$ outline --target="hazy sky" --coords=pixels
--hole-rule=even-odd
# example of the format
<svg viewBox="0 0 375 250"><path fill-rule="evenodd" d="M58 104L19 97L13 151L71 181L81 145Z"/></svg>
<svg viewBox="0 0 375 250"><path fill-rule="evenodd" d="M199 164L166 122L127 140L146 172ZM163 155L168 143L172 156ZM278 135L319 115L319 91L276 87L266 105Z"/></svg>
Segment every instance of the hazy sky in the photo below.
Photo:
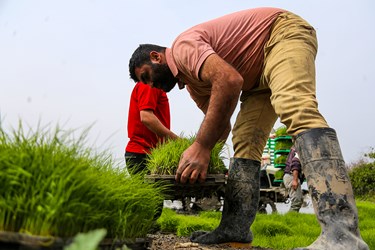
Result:
<svg viewBox="0 0 375 250"><path fill-rule="evenodd" d="M301 16L313 25L317 31L319 46L316 63L317 73L317 95L320 110L331 127L336 128L346 162L355 161L371 147L375 147L374 121L375 117L375 82L374 78L375 64L375 1L313 0L309 1L225 0L177 1L75 0L0 0L0 115L5 127L16 127L19 119L33 127L40 121L44 124L62 124L65 129L86 127L95 123L89 135L96 147L110 148L115 158L121 159L128 139L126 128L129 99L134 83L129 77L128 66L129 59L135 48L142 43L154 43L169 47L177 35L193 25L239 10L256 7L271 6L287 9ZM172 121L172 129L175 133L189 135L197 132L203 117L186 91L176 88L169 93ZM231 137L227 141L231 146Z"/></svg>

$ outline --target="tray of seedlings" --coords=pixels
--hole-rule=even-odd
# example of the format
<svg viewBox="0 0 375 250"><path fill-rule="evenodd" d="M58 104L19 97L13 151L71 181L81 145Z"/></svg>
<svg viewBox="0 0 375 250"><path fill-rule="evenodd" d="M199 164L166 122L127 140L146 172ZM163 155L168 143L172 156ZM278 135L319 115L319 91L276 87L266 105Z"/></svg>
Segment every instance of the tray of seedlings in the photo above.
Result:
<svg viewBox="0 0 375 250"><path fill-rule="evenodd" d="M175 175L162 175L154 174L145 176L146 181L150 183L159 182L166 184L167 188L165 192L167 196L172 196L174 200L181 199L187 197L193 197L200 198L212 196L212 194L216 194L219 196L223 196L225 191L226 178L226 174L211 174L207 175L205 182L201 183L197 182L193 184L187 183L184 184L175 182Z"/></svg>
<svg viewBox="0 0 375 250"><path fill-rule="evenodd" d="M90 247L82 244L80 249L113 249L127 247L133 249L147 249L151 241L147 235L154 224L154 218L160 209L160 204L164 199L164 187L156 183L145 183L143 176L130 177L126 169L121 168L121 164L115 162L107 152L101 153L96 150L85 147L87 130L79 137L71 132L59 129L40 129L35 132L23 132L22 124L18 129L12 129L10 134L0 124L0 184L0 249L15 249L19 250L38 249L69 250L69 247L79 241L83 244L91 244ZM98 234L95 230L100 230Z"/></svg>
<svg viewBox="0 0 375 250"><path fill-rule="evenodd" d="M217 196L223 196L225 189L227 168L224 164L223 159L224 159L223 154L226 148L225 148L223 143L216 144L212 151L207 176L204 182L197 182L193 184L187 183L183 184L175 181L175 175L181 154L193 143L195 137L193 136L186 138L181 138L174 140L170 140L165 143L161 144L154 148L148 156L147 162L148 174L144 176L147 183L163 183L167 187L165 191L167 195L171 197L172 200L182 199L186 197L193 197L198 198L209 197L214 194Z"/></svg>

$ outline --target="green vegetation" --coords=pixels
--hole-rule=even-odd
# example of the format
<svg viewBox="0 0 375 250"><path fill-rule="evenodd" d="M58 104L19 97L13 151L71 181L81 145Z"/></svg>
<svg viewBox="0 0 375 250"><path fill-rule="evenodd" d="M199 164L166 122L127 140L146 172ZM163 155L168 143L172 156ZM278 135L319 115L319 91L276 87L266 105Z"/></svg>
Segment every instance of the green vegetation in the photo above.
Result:
<svg viewBox="0 0 375 250"><path fill-rule="evenodd" d="M354 193L357 197L361 197L361 199L375 201L375 160L374 162L375 156L374 150L369 153L364 155L364 156L369 158L370 160L363 159L356 164L353 165L349 171L349 175L353 187Z"/></svg>
<svg viewBox="0 0 375 250"><path fill-rule="evenodd" d="M71 237L80 232L86 232L96 229L102 228L106 230L108 238L116 238L120 239L145 236L152 225L154 215L159 205L163 200L164 187L156 184L144 183L143 177L139 176L130 177L127 172L121 169L106 152L102 153L94 153L93 149L85 147L88 130L86 130L75 139L73 131L65 131L58 127L51 129L38 127L37 132L30 129L26 133L20 121L19 128L8 134L0 122L0 231L25 232L31 235L46 236Z"/></svg>
<svg viewBox="0 0 375 250"><path fill-rule="evenodd" d="M293 145L293 144L292 140L288 139L289 140L280 140L276 141L275 146L275 150L290 150L290 149Z"/></svg>
<svg viewBox="0 0 375 250"><path fill-rule="evenodd" d="M217 227L219 224L221 216L221 212L210 212L210 214L215 214L214 216L210 216L205 212L201 213L200 216L189 216L180 214L176 214L172 209L164 208L161 216L157 222L160 226L162 232L175 233L179 236L189 236L193 232L199 230L205 230L210 231Z"/></svg>
<svg viewBox="0 0 375 250"><path fill-rule="evenodd" d="M274 175L276 181L277 180L282 180L284 175L284 170L282 169L277 171L276 171Z"/></svg>
<svg viewBox="0 0 375 250"><path fill-rule="evenodd" d="M355 193L355 195L364 196L375 196L375 164L373 163L367 163L365 164L356 166L356 167L350 170L349 174Z"/></svg>
<svg viewBox="0 0 375 250"><path fill-rule="evenodd" d="M195 140L195 136L191 136L187 138L179 138L176 140L170 140L166 143L160 144L155 148L151 150L151 152L148 156L147 166L149 171L151 174L170 175L175 175L181 155ZM227 169L223 162L223 155L225 148L223 143L217 143L211 152L211 158L208 171L209 174L214 174L225 173Z"/></svg>
<svg viewBox="0 0 375 250"><path fill-rule="evenodd" d="M74 237L73 242L69 245L65 247L64 246L64 250L97 250L100 243L104 238L106 234L106 230L104 229L95 229L97 230L90 231L86 233L80 233Z"/></svg>
<svg viewBox="0 0 375 250"><path fill-rule="evenodd" d="M274 163L277 164L285 164L287 159L287 155L282 155L278 156L276 159L275 157Z"/></svg>
<svg viewBox="0 0 375 250"><path fill-rule="evenodd" d="M290 249L303 246L307 246L313 242L320 234L320 227L316 219L315 215L311 214L295 213L288 213L283 215L279 214L257 214L256 218L251 228L254 235L253 245L265 248L278 249ZM189 236L193 231L200 230L212 230L216 228L220 220L221 212L201 212L199 216L187 215L180 215L169 209L165 208L161 216L158 221L161 227L162 231L175 233L180 236ZM361 235L371 249L375 249L375 238L372 236L375 235L375 219L372 214L375 214L375 203L363 201L358 201L357 205L359 213L359 226L361 231Z"/></svg>
<svg viewBox="0 0 375 250"><path fill-rule="evenodd" d="M284 125L281 126L275 130L275 136L277 137L281 136L285 136L288 135L287 132L287 127Z"/></svg>

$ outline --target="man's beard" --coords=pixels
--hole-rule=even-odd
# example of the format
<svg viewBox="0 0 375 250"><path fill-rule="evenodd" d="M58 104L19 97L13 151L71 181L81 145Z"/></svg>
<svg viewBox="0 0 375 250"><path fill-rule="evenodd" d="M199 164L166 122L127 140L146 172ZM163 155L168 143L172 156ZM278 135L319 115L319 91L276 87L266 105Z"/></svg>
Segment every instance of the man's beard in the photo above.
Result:
<svg viewBox="0 0 375 250"><path fill-rule="evenodd" d="M170 92L175 86L178 80L178 79L174 77L172 73L167 64L153 64L151 65L152 69L152 78L153 86L157 88L161 89L165 92Z"/></svg>

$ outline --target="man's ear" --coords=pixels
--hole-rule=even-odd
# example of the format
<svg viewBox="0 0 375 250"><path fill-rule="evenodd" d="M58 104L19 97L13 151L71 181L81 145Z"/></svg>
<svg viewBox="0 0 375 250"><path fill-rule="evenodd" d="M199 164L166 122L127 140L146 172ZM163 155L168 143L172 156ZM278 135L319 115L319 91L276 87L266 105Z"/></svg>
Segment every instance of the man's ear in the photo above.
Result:
<svg viewBox="0 0 375 250"><path fill-rule="evenodd" d="M161 61L161 57L160 53L155 51L151 51L150 54L150 59L152 63L160 63Z"/></svg>

